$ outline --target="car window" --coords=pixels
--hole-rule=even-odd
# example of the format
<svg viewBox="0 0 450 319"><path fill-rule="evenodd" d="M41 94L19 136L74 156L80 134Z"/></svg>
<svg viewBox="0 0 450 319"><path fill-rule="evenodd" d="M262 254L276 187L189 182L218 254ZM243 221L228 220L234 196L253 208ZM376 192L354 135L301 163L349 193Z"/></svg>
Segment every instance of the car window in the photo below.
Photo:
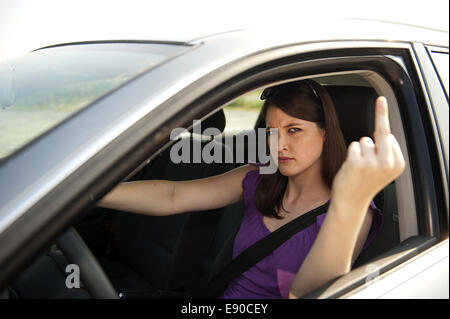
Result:
<svg viewBox="0 0 450 319"><path fill-rule="evenodd" d="M97 99L187 47L178 45L148 44L142 43L91 43L87 44L66 45L40 49L23 56L4 62L0 66L0 158L8 156L23 146Z"/></svg>
<svg viewBox="0 0 450 319"><path fill-rule="evenodd" d="M225 106L223 110L225 114L226 124L224 132L227 133L234 133L239 132L244 130L253 129L257 119L262 106L263 102L260 98L262 90L255 90L241 96Z"/></svg>
<svg viewBox="0 0 450 319"><path fill-rule="evenodd" d="M432 60L436 69L438 73L442 84L444 88L447 95L448 97L449 93L449 53L448 53L437 51L432 50L431 53Z"/></svg>

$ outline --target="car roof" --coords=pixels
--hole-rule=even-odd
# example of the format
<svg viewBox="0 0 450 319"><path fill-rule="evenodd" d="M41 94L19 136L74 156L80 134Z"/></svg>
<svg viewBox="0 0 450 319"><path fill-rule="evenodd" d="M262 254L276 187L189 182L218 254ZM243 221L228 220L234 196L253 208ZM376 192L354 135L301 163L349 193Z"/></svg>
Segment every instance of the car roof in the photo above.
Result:
<svg viewBox="0 0 450 319"><path fill-rule="evenodd" d="M257 28L238 30L200 37L186 42L190 42L205 41L212 38L233 37L237 40L248 40L256 38L268 45L279 45L295 43L303 43L323 41L360 40L394 41L407 42L422 42L431 45L443 46L448 47L449 43L449 35L448 31L426 27L388 21L353 18L333 21L328 21L312 26L308 23L303 24L300 22L294 24L279 26L272 26L264 28Z"/></svg>
<svg viewBox="0 0 450 319"><path fill-rule="evenodd" d="M265 27L259 27L211 33L188 32L181 35L163 35L159 37L152 34L146 34L145 30L133 30L128 33L121 34L120 38L114 35L108 35L101 37L97 34L90 38L79 39L83 42L102 41L149 41L179 44L194 44L205 42L225 41L229 43L237 42L240 46L253 47L261 49L277 46L327 41L343 41L360 40L398 42L421 42L429 45L449 47L449 32L429 27L388 21L357 18L347 18L335 20L319 21L314 25L308 22L299 21L294 23L279 25L269 25ZM76 42L68 42L54 45L70 44Z"/></svg>

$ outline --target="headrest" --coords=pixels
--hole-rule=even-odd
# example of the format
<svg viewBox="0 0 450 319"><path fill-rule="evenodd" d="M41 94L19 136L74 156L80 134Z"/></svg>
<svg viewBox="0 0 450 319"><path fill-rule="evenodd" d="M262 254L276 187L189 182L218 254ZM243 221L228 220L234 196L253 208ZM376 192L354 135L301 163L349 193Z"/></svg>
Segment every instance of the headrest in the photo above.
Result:
<svg viewBox="0 0 450 319"><path fill-rule="evenodd" d="M205 129L210 128L216 128L222 132L224 131L226 122L225 117L225 115L223 109L220 109L220 110L216 112L212 115L208 117L208 118L201 121L201 128L202 134ZM193 128L189 131L193 133Z"/></svg>
<svg viewBox="0 0 450 319"><path fill-rule="evenodd" d="M347 86L327 86L326 88L334 103L344 137L348 145L353 141L357 141L364 136L372 137L374 128L375 110L375 103L377 95L374 89L369 87Z"/></svg>

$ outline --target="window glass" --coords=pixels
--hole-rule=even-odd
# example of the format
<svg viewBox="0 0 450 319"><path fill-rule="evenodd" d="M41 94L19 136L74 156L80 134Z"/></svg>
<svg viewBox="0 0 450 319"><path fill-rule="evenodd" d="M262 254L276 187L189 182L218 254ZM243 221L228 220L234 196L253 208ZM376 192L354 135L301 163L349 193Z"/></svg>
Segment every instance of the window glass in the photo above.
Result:
<svg viewBox="0 0 450 319"><path fill-rule="evenodd" d="M8 156L23 146L44 133L76 112L145 71L186 48L186 46L161 44L135 43L90 43L58 46L41 49L20 57L6 61L0 64L0 158Z"/></svg>
<svg viewBox="0 0 450 319"><path fill-rule="evenodd" d="M255 124L264 101L263 102L260 98L262 90L256 90L241 96L225 106L223 109L225 114L226 122L225 133L234 133L239 132L244 130L253 129Z"/></svg>
<svg viewBox="0 0 450 319"><path fill-rule="evenodd" d="M431 51L431 56L436 69L439 75L442 84L446 92L448 98L449 92L449 54L447 53L435 51Z"/></svg>

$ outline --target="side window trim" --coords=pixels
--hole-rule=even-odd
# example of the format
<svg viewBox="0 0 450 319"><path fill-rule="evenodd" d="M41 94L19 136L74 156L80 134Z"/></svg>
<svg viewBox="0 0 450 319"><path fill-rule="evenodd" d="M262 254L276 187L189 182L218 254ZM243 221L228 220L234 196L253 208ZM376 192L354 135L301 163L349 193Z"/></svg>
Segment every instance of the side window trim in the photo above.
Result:
<svg viewBox="0 0 450 319"><path fill-rule="evenodd" d="M448 184L449 176L449 151L448 147L449 143L449 106L448 101L441 84L440 79L435 71L434 65L425 46L421 43L414 43L414 50L416 54L416 60L418 72L418 79L422 87L429 112L434 118L432 124L436 142L436 146L439 157L439 165L441 169L441 180L443 187L443 194L445 202L446 220L443 224L448 224L449 218L449 188Z"/></svg>
<svg viewBox="0 0 450 319"><path fill-rule="evenodd" d="M448 99L449 92L448 81L448 72L447 75L447 82L445 78L444 79L445 74L441 72L444 71L445 67L447 67L447 73L448 71L448 66L440 65L438 59L437 61L436 56L441 54L447 56L447 61L449 58L449 50L445 48L439 47L427 46L427 50L430 57L435 68L437 74L440 80L442 87L446 94Z"/></svg>

